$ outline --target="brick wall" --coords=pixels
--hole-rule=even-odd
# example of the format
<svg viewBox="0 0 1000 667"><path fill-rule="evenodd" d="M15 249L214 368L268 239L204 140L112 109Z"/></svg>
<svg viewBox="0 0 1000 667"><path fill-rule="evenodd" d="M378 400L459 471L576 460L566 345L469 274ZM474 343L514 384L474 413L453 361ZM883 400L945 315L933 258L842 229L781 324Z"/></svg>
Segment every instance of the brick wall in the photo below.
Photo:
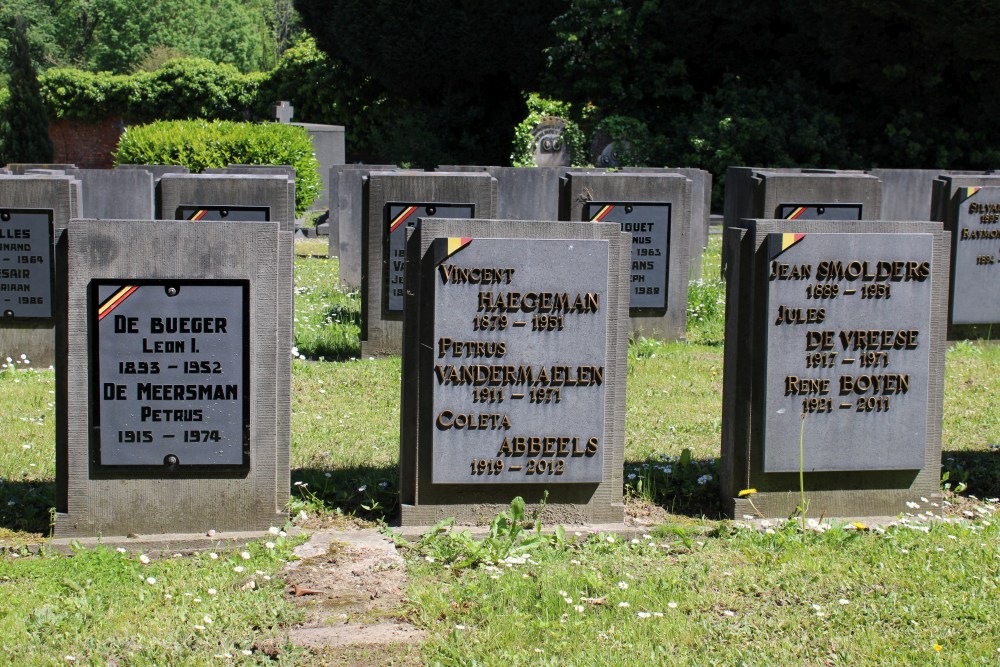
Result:
<svg viewBox="0 0 1000 667"><path fill-rule="evenodd" d="M125 125L122 118L108 118L96 123L88 123L62 118L49 120L49 133L54 146L54 163L69 163L81 168L109 168L113 167L112 156Z"/></svg>

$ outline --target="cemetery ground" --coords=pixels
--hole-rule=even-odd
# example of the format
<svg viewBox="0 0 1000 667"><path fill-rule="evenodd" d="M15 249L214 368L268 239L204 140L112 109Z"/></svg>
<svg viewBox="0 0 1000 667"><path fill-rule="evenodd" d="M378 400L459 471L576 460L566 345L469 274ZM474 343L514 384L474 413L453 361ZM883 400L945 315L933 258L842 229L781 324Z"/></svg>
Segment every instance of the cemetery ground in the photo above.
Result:
<svg viewBox="0 0 1000 667"><path fill-rule="evenodd" d="M950 344L947 354L943 451L944 498L920 499L897 526L830 526L808 512L797 520L750 527L720 519L717 486L722 377L722 288L712 279L692 287L688 343L633 342L629 349L626 443L627 511L635 536L538 532L518 503L493 521L486 538L443 530L401 546L402 561L376 560L361 568L356 550L337 540L301 561L291 551L316 529L378 528L396 515L400 359L357 359L358 297L336 289L337 261L323 258L325 241L297 245L296 336L298 359L293 366L292 523L240 548L181 555L104 547L59 555L46 546L54 489L54 373L14 359L0 376L0 545L0 664L36 665L291 664L594 665L683 664L811 665L908 664L996 665L1000 658L1000 524L995 497L1000 495L1000 345L971 341ZM413 626L421 633L390 643L313 648L292 644L288 630L318 613L330 627ZM718 276L719 238L713 236L703 275ZM326 586L355 586L335 596L322 594Z"/></svg>

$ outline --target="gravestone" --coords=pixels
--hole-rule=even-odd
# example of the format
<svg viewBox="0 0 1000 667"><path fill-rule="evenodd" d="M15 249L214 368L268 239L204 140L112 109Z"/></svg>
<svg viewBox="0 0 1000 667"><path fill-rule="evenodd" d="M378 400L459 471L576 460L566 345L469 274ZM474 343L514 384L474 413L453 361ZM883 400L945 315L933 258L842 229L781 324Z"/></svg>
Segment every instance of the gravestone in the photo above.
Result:
<svg viewBox="0 0 1000 667"><path fill-rule="evenodd" d="M289 492L290 385L292 234L280 230L277 222L223 222L196 226L181 221L75 220L60 242L61 287L68 299L58 328L61 360L57 373L57 485L55 535L60 538L106 535L256 531L284 523Z"/></svg>
<svg viewBox="0 0 1000 667"><path fill-rule="evenodd" d="M17 368L22 355L36 368L50 367L56 363L56 348L54 322L59 306L58 293L54 290L56 270L54 251L56 241L79 210L81 194L79 181L69 176L2 176L0 180L0 364L10 357Z"/></svg>
<svg viewBox="0 0 1000 667"><path fill-rule="evenodd" d="M743 228L730 227L723 234L733 260L727 282L726 341L724 368L721 487L724 503L734 516L788 517L801 504L799 476L802 472L809 516L890 516L906 510L905 501L939 492L948 264L948 239L939 222L743 220Z"/></svg>
<svg viewBox="0 0 1000 667"><path fill-rule="evenodd" d="M728 167L726 174L724 227L739 226L740 219L751 218L765 219L834 220L868 220L885 219L881 214L881 182L874 176L858 171L815 169L765 169L745 167ZM722 271L724 277L729 260L727 247L723 246Z"/></svg>
<svg viewBox="0 0 1000 667"><path fill-rule="evenodd" d="M394 165L377 165L349 164L330 167L329 175L331 206L331 222L327 256L340 258L340 285L347 290L357 290L361 287L362 240L364 223L363 210L363 180L371 171L394 171L399 169Z"/></svg>
<svg viewBox="0 0 1000 667"><path fill-rule="evenodd" d="M346 150L345 127L340 125L295 122L291 124L305 129L312 143L314 154L319 164L318 169L321 181L321 188L309 210L319 210L331 208L330 195L330 184L328 179L330 168L336 165L343 165L346 161Z"/></svg>
<svg viewBox="0 0 1000 667"><path fill-rule="evenodd" d="M460 172L485 171L497 180L498 198L496 217L503 219L530 220L572 219L562 198L562 180L568 172L592 173L597 174L605 173L680 174L691 180L692 185L689 276L693 281L701 278L702 254L707 244L712 185L712 176L710 172L692 168L643 168L629 167L613 170L586 168L548 167L504 167L488 166L444 165L437 167L438 171Z"/></svg>
<svg viewBox="0 0 1000 667"><path fill-rule="evenodd" d="M615 222L632 237L629 289L630 333L668 340L683 339L685 335L690 251L689 238L691 223L692 182L679 174L589 173L569 172L564 180L563 199L570 219L576 221Z"/></svg>
<svg viewBox="0 0 1000 667"><path fill-rule="evenodd" d="M571 157L568 144L564 136L566 127L566 120L556 116L546 116L539 119L535 126L531 129L533 158L535 165L539 167L568 167L571 163Z"/></svg>
<svg viewBox="0 0 1000 667"><path fill-rule="evenodd" d="M94 219L154 219L155 207L154 179L152 173L146 170L126 169L79 169L73 168L65 171L80 181L82 194L81 209L78 217Z"/></svg>
<svg viewBox="0 0 1000 667"><path fill-rule="evenodd" d="M203 221L221 220L238 221L278 221L282 231L292 231L295 217L295 187L294 176L259 174L165 174L160 180L160 219Z"/></svg>
<svg viewBox="0 0 1000 667"><path fill-rule="evenodd" d="M28 171L36 169L41 169L53 171L64 171L67 169L75 168L76 164L60 163L7 163L6 168L14 175L25 175Z"/></svg>
<svg viewBox="0 0 1000 667"><path fill-rule="evenodd" d="M618 224L422 218L408 238L401 422L401 521L404 526L427 526L452 515L461 525L486 521L520 495L534 504L548 491L545 521L573 524L620 524L623 520L624 407L627 364L627 312L630 239Z"/></svg>
<svg viewBox="0 0 1000 667"><path fill-rule="evenodd" d="M272 111L275 118L279 123L287 124L290 123L294 115L294 107L287 101L281 101L280 103L272 107Z"/></svg>
<svg viewBox="0 0 1000 667"><path fill-rule="evenodd" d="M1000 275L1000 176L943 174L935 180L934 205L941 213L945 229L951 232L951 285L949 305L949 322L953 325L950 335L954 337L976 336L995 337L990 326L978 327L965 325L991 325L1000 322L1000 291L997 280Z"/></svg>
<svg viewBox="0 0 1000 667"><path fill-rule="evenodd" d="M366 356L397 354L401 351L404 296L405 234L421 217L490 219L496 206L496 182L486 173L410 173L372 172L364 182L364 215L361 300L361 353Z"/></svg>

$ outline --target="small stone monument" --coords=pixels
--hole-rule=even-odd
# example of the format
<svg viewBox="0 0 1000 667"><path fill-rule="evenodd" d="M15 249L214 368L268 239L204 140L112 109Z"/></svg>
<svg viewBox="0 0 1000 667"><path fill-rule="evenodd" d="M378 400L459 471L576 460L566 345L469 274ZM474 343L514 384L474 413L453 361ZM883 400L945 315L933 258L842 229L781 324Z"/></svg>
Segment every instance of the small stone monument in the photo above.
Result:
<svg viewBox="0 0 1000 667"><path fill-rule="evenodd" d="M575 524L619 524L625 519L622 500L627 323L629 235L616 224L424 218L408 237L401 431L401 497L403 526L430 525L449 515L466 524L487 520L518 495L536 503L547 490L546 521Z"/></svg>

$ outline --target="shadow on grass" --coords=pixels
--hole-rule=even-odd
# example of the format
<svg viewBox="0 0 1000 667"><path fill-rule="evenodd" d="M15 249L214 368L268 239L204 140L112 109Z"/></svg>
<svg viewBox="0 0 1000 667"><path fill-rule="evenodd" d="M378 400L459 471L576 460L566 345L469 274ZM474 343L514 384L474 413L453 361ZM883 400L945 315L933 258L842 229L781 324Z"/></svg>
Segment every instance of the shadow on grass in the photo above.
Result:
<svg viewBox="0 0 1000 667"><path fill-rule="evenodd" d="M644 461L626 462L624 469L625 479L625 493L640 498L673 514L696 518L719 519L724 517L723 508L719 491L719 465L717 459L693 459L688 449L679 456L660 457Z"/></svg>
<svg viewBox="0 0 1000 667"><path fill-rule="evenodd" d="M0 483L0 529L6 529L11 531L33 533L48 535L50 531L51 511L55 504L55 481L17 481L5 480Z"/></svg>
<svg viewBox="0 0 1000 667"><path fill-rule="evenodd" d="M1000 497L1000 448L987 451L943 451L942 456L942 476L947 472L948 478L946 482L951 484L951 489L955 490L960 483L964 483L967 487L963 493L981 498Z"/></svg>
<svg viewBox="0 0 1000 667"><path fill-rule="evenodd" d="M398 518L399 506L399 471L397 466L372 467L365 466L342 469L298 468L291 471L292 480L290 510L293 515L302 510L314 514L335 514L355 517L371 521L383 521L389 524Z"/></svg>

